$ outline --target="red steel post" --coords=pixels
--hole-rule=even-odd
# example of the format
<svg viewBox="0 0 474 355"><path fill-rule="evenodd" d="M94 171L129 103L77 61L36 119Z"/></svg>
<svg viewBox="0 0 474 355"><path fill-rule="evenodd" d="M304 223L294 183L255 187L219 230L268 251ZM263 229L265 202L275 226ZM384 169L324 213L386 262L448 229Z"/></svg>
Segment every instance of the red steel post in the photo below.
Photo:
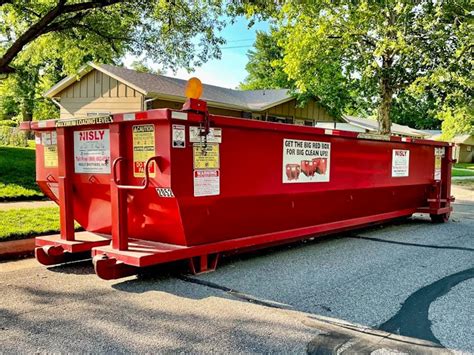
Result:
<svg viewBox="0 0 474 355"><path fill-rule="evenodd" d="M60 231L61 239L69 241L75 241L73 200L72 177L74 169L73 164L73 158L74 154L73 149L73 142L72 131L67 128L57 128L58 165L58 183L59 197L60 219Z"/></svg>
<svg viewBox="0 0 474 355"><path fill-rule="evenodd" d="M111 222L112 244L112 248L119 250L128 250L128 244L127 201L126 202L127 193L125 189L120 189L114 180L114 171L112 171L110 182L111 202L111 210L112 218ZM118 124L110 124L110 146L111 162L114 162L117 158L121 157L124 150L122 146L124 141L120 139L121 132L125 128ZM125 168L126 161L124 160L118 162L119 165L117 171L117 181L122 185L125 175Z"/></svg>
<svg viewBox="0 0 474 355"><path fill-rule="evenodd" d="M443 180L441 198L446 200L445 206L447 207L451 205L451 188L452 170L452 166L454 161L452 156L453 152L452 144L445 148L445 156L442 162L442 182Z"/></svg>

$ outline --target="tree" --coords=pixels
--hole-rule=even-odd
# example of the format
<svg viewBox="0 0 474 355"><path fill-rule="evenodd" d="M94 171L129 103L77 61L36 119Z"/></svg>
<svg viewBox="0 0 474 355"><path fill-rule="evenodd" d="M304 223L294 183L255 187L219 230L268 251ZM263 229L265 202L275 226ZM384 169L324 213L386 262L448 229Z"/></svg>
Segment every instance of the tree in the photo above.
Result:
<svg viewBox="0 0 474 355"><path fill-rule="evenodd" d="M191 68L202 63L212 57L220 57L219 47L224 41L217 34L225 22L220 18L224 10L220 1L202 2L189 2L182 0L157 2L144 0L106 1L78 1L56 0L34 1L11 0L0 2L0 74L7 73L11 75L5 80L0 81L0 116L7 117L15 116L20 120L41 119L54 117L57 113L57 107L50 101L43 98L42 93L66 75L74 75L80 67L90 61L113 64L121 64L121 58L127 53L134 55L144 55L151 60L155 60L165 67L176 69L180 67Z"/></svg>
<svg viewBox="0 0 474 355"><path fill-rule="evenodd" d="M406 93L406 91L401 91L394 99L390 115L393 122L400 124L409 126L418 129L441 129L441 121L436 116L436 103L434 99L431 95L426 95L416 98Z"/></svg>
<svg viewBox="0 0 474 355"><path fill-rule="evenodd" d="M144 62L135 60L136 61L133 61L131 65L132 69L138 72L145 73L149 73L158 75L162 74L160 70L156 70L150 67L145 63Z"/></svg>
<svg viewBox="0 0 474 355"><path fill-rule="evenodd" d="M148 58L159 62L163 65L175 69L179 67L191 68L211 58L220 56L219 46L225 41L215 34L225 25L222 17L224 10L220 0L204 2L199 1L191 2L183 0L162 1L132 0L91 0L87 1L57 0L34 1L14 0L5 0L0 2L0 73L13 73L16 68L15 58L31 44L46 35L58 35L77 41L94 42L103 44L106 50L112 49L117 54L122 54L126 51L135 54L147 54Z"/></svg>
<svg viewBox="0 0 474 355"><path fill-rule="evenodd" d="M340 112L349 105L354 93L363 99L360 105L376 108L380 133L389 134L394 99L412 86L432 91L439 82L437 72L443 69L448 71L452 79L459 70L472 73L473 28L468 18L474 9L472 2L461 0L449 2L424 1L420 2L392 1L360 1L356 2L323 0L308 3L288 0L272 14L278 24L282 39L279 43L284 49L284 70L301 91L313 91L325 103ZM461 63L467 67L461 69Z"/></svg>
<svg viewBox="0 0 474 355"><path fill-rule="evenodd" d="M271 29L270 34L262 31L257 31L254 45L254 49L249 50L247 55L249 60L246 66L246 70L248 74L243 83L240 84L240 88L244 90L271 89L290 88L294 87L294 83L288 79L288 75L284 72L283 63L283 48L278 45L278 33L275 29Z"/></svg>

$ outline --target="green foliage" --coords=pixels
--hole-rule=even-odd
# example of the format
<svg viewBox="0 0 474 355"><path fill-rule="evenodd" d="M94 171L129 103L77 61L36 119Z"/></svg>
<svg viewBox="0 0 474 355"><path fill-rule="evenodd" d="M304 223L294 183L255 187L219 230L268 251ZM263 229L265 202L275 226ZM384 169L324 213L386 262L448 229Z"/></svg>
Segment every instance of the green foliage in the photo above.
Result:
<svg viewBox="0 0 474 355"><path fill-rule="evenodd" d="M24 208L18 209L0 210L0 223L2 227L0 230L0 241L4 241L22 239L35 236L55 233L59 232L60 225L59 218L59 207L43 207L41 208ZM76 231L80 229L79 225L76 222L75 227Z"/></svg>
<svg viewBox="0 0 474 355"><path fill-rule="evenodd" d="M261 31L257 31L256 36L256 40L254 44L254 48L248 52L249 61L245 68L248 74L244 82L240 84L240 88L244 90L272 89L289 88L293 88L294 84L288 80L288 75L284 72L283 63L283 49L278 44L278 32L272 28L270 33L266 33Z"/></svg>
<svg viewBox="0 0 474 355"><path fill-rule="evenodd" d="M473 106L467 107L465 106L452 108L446 105L444 105L442 110L438 113L438 117L443 120L442 127L442 131L443 133L441 139L449 141L457 135L464 134L474 134L474 110Z"/></svg>
<svg viewBox="0 0 474 355"><path fill-rule="evenodd" d="M141 61L134 61L131 65L132 69L138 72L144 73L148 73L160 75L161 73L161 71L159 70L155 70L149 66L145 63Z"/></svg>
<svg viewBox="0 0 474 355"><path fill-rule="evenodd" d="M43 196L38 187L35 180L35 150L30 148L0 147L0 201L26 200L42 198Z"/></svg>
<svg viewBox="0 0 474 355"><path fill-rule="evenodd" d="M40 29L15 56L13 62L8 65L16 71L6 80L0 81L0 117L15 117L21 120L38 120L58 117L58 109L51 101L43 98L42 94L66 75L73 75L82 66L90 61L109 64L120 64L122 57L128 53L145 57L150 61L158 62L162 67L176 70L181 67L190 68L201 64L211 58L219 58L221 53L219 47L225 42L217 33L225 24L223 17L225 10L223 1L191 2L182 0L172 1L117 0L99 1L63 1L62 10L57 17ZM30 30L50 13L61 2L52 0L32 1L12 0L0 4L0 73L2 69L2 62L15 47L23 34ZM67 13L64 9L95 2L96 7Z"/></svg>
<svg viewBox="0 0 474 355"><path fill-rule="evenodd" d="M333 113L352 112L377 113L384 130L390 126L390 114L400 121L414 121L405 115L426 115L433 124L433 117L442 118L438 112L441 106L448 105L450 112L462 105L469 107L465 100L472 95L472 54L473 26L469 18L474 9L474 3L464 0L449 2L364 1L352 2L339 2L327 0L309 2L286 1L282 5L270 10L257 6L252 8L252 12L260 12L273 18L279 27L278 43L283 49L283 69L300 91L314 93ZM420 100L414 107L410 95ZM403 110L410 104L410 111Z"/></svg>
<svg viewBox="0 0 474 355"><path fill-rule="evenodd" d="M30 44L48 38L52 48L62 47L60 51L67 54L66 72L72 73L86 61L100 61L111 62L127 53L146 56L150 60L158 62L164 67L171 68L175 70L181 67L190 68L201 64L211 58L220 56L219 46L225 41L216 34L225 24L223 17L226 11L224 2L220 0L204 1L187 1L183 0L167 1L124 0L92 1L56 1L52 0L34 1L13 0L1 5L0 35L7 40L0 43L0 55L8 52L21 35L45 18L52 9L59 9L59 15L48 22L36 32L37 36L33 38ZM90 3L94 6L81 9L73 9L79 3L83 7ZM51 54L55 53L46 48ZM15 68L17 63L12 63ZM43 52L40 56L45 57Z"/></svg>
<svg viewBox="0 0 474 355"><path fill-rule="evenodd" d="M392 121L399 124L406 125L416 129L441 129L441 122L436 115L436 105L434 100L428 96L416 98L403 92L395 98L392 106L391 113Z"/></svg>
<svg viewBox="0 0 474 355"><path fill-rule="evenodd" d="M16 127L4 126L0 125L0 145L9 146L23 147L27 147L28 143L27 136L25 132L21 131Z"/></svg>
<svg viewBox="0 0 474 355"><path fill-rule="evenodd" d="M7 127L14 127L18 126L18 123L16 121L10 120L0 120L0 126Z"/></svg>

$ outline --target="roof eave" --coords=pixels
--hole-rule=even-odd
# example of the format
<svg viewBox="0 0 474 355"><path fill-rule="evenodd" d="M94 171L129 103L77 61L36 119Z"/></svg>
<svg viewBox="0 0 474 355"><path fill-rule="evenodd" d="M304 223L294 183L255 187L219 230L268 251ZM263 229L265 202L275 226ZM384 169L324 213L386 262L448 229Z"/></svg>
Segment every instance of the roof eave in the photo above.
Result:
<svg viewBox="0 0 474 355"><path fill-rule="evenodd" d="M249 109L255 111L264 111L272 107L277 106L284 103L291 101L295 98L294 97L290 95L290 96L275 102L273 102L264 106L258 106L252 107L254 106L249 106Z"/></svg>
<svg viewBox="0 0 474 355"><path fill-rule="evenodd" d="M207 100L205 100L209 106L217 108L221 108L226 109L244 111L252 111L252 109L248 107L237 105L226 104L224 103ZM171 101L180 102L184 102L186 99L186 97L182 96L159 93L149 92L147 95L148 97L167 100Z"/></svg>

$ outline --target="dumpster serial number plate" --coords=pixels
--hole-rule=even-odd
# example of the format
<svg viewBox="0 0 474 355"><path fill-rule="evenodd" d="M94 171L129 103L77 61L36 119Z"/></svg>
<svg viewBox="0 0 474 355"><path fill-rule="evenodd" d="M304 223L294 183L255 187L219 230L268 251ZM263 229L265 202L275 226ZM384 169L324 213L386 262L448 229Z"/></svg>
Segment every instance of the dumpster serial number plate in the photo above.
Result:
<svg viewBox="0 0 474 355"><path fill-rule="evenodd" d="M82 173L110 174L110 133L109 129L99 129L97 130L83 130L74 132L74 151L75 173Z"/></svg>

